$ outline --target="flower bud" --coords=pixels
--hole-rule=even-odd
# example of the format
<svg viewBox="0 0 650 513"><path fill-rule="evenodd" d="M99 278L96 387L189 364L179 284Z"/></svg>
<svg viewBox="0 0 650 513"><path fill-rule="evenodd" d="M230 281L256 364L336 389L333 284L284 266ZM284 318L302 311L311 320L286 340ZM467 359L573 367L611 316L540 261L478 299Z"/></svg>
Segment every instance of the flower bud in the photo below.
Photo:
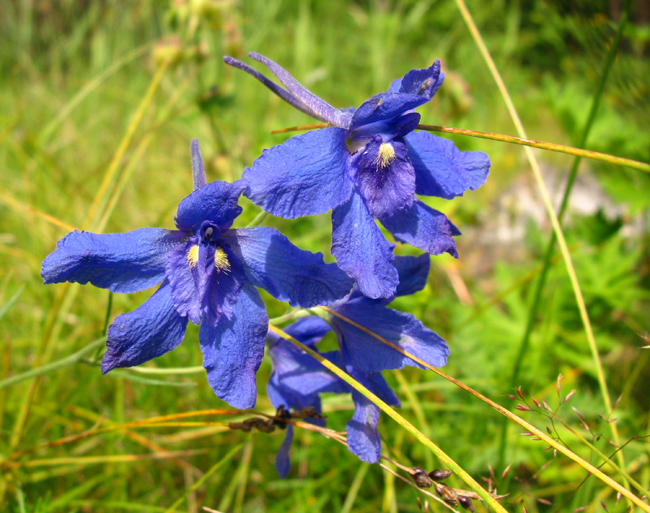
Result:
<svg viewBox="0 0 650 513"><path fill-rule="evenodd" d="M426 471L418 467L414 467L408 470L409 473L413 479L417 487L422 488L428 488L432 486L433 482L426 472Z"/></svg>
<svg viewBox="0 0 650 513"><path fill-rule="evenodd" d="M442 481L446 479L453 473L451 470L445 469L436 469L434 470L428 474L431 479L435 481Z"/></svg>

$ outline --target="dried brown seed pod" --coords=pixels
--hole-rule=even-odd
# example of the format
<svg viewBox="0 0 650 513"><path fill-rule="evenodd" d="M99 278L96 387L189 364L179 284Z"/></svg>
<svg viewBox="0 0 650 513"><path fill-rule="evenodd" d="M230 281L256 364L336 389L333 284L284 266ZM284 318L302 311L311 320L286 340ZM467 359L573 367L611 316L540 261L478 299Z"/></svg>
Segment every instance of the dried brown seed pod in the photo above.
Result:
<svg viewBox="0 0 650 513"><path fill-rule="evenodd" d="M457 493L451 488L445 485L440 485L442 486L436 488L437 491L441 498L448 504L452 506L458 506L459 502L459 497Z"/></svg>
<svg viewBox="0 0 650 513"><path fill-rule="evenodd" d="M453 473L451 470L445 469L436 469L434 470L428 474L430 478L434 480L435 481L442 481L448 478Z"/></svg>
<svg viewBox="0 0 650 513"><path fill-rule="evenodd" d="M426 471L418 467L414 467L408 470L408 471L415 483L419 488L428 488L432 486L433 482L429 476Z"/></svg>
<svg viewBox="0 0 650 513"><path fill-rule="evenodd" d="M460 504L464 509L468 511L473 512L475 511L475 506L473 502L469 497L460 496L459 495L458 500Z"/></svg>

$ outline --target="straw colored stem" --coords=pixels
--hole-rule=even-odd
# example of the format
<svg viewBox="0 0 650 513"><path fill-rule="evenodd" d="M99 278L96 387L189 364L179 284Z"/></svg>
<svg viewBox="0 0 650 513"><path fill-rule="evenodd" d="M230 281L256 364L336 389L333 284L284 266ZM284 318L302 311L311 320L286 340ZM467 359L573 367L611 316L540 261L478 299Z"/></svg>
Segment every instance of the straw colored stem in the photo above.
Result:
<svg viewBox="0 0 650 513"><path fill-rule="evenodd" d="M434 454L494 509L500 513L507 512L492 496L461 467L443 451L405 419L378 397L360 384L346 373L310 348L296 340L277 327L269 324L269 330L287 340L310 355L347 383L366 397L399 424L411 433L424 445L431 449Z"/></svg>
<svg viewBox="0 0 650 513"><path fill-rule="evenodd" d="M416 362L481 400L509 419L524 427L527 431L531 432L594 475L648 513L650 513L650 505L643 502L637 496L589 463L523 419L466 385L420 359L361 325L325 306L320 306L325 311L341 319L391 347L400 353ZM323 358L318 357L319 361Z"/></svg>

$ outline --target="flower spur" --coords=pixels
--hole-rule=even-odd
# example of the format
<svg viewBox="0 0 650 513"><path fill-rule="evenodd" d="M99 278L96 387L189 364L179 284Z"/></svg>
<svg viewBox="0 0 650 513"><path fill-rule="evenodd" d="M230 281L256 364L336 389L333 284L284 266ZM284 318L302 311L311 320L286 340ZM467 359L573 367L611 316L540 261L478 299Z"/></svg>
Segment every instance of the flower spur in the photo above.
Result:
<svg viewBox="0 0 650 513"><path fill-rule="evenodd" d="M74 231L58 242L56 250L44 259L41 273L46 284L65 282L88 283L120 293L136 292L163 282L152 297L133 312L119 315L108 329L107 349L102 362L103 374L115 368L138 365L173 350L183 341L188 321L200 325L199 338L208 380L216 395L236 408L252 408L256 400L256 373L263 356L268 319L264 305L256 287L263 288L277 299L305 307L331 303L349 292L353 282L334 264L324 264L322 255L300 250L278 231L267 227L231 229L233 221L243 210L236 202L247 185L242 181L206 183L198 142L194 140L191 147L195 191L180 202L175 220L177 230L145 228L122 234L98 234Z"/></svg>
<svg viewBox="0 0 650 513"><path fill-rule="evenodd" d="M332 252L341 268L356 281L362 293L371 298L392 297L398 284L398 274L393 264L393 244L387 241L376 224L375 218L396 238L435 255L445 252L458 256L453 236L461 234L445 215L417 199L416 194L451 199L484 184L491 162L483 152L460 152L452 142L425 132L413 132L421 117L413 109L428 102L442 85L444 77L438 60L430 68L413 70L392 83L388 91L371 97L357 109L336 109L306 89L285 70L269 59L252 51L250 57L266 65L286 88L279 86L251 67L232 57L224 57L225 62L252 75L284 100L306 114L328 123L329 127L296 136L266 151L243 173L249 187L244 194L273 215L288 218L320 214L332 209Z"/></svg>

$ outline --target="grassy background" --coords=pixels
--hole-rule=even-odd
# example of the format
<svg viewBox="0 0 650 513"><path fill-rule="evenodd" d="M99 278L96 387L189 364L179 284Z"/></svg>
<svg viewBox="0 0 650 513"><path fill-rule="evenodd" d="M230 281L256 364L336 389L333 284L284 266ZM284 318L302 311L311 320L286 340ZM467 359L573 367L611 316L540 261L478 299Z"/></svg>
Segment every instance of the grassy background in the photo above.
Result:
<svg viewBox="0 0 650 513"><path fill-rule="evenodd" d="M420 109L424 123L514 134L514 125L453 1L308 1L174 2L8 1L0 3L0 328L1 379L16 375L78 351L103 334L109 295L92 287L42 286L39 264L71 226L113 232L148 226L171 227L177 202L191 191L189 140L199 138L210 179L234 179L265 149L288 137L269 134L269 130L311 122L243 73L223 66L222 54L243 58L250 49L269 55L334 106L357 105L409 70L441 58L448 79L434 100ZM299 431L293 443L291 476L279 481L272 464L283 434L230 432L224 425L178 426L116 431L31 450L35 446L89 430L156 416L226 407L211 391L203 374L145 375L126 370L101 377L94 353L75 365L0 390L0 510L13 512L80 511L164 511L185 494L189 496L176 510L198 512L203 505L223 512L418 511L416 491L375 466L363 465L343 447L315 434ZM549 234L547 222L522 212L538 198L521 148L483 140L455 138L460 149L488 152L493 170L486 186L453 201L427 201L447 213L464 234L458 241L461 258L434 257L427 288L416 296L398 299L393 306L412 313L448 340L453 355L445 371L509 408L517 404L505 396L520 384L525 394L557 406L556 378L564 374L562 395L578 390L558 415L608 455L614 451L590 353L563 263L554 264L529 346L522 359L517 357L528 315L532 287ZM586 196L615 205L614 215L571 216L565 230L594 328L612 399L622 398L614 414L623 443L639 435L623 449L627 469L647 490L650 486L648 419L650 381L649 352L639 349L649 326L649 176L640 172L584 161L580 173L592 177ZM531 138L577 145L623 5L617 1L563 2L488 0L469 4ZM492 466L508 511L598 510L622 511L628 507L616 494L575 465L509 427L502 442L504 423L495 411L428 372L410 369L385 375L403 400L401 412L476 478L489 479ZM650 10L648 2L636 2L586 147L650 162L649 70ZM298 246L329 255L330 223L328 215L291 221L270 218L264 223L284 231ZM388 418L379 423L385 451L403 464L437 468L433 456ZM183 346L147 365L152 368L201 365L197 329L190 326ZM522 415L540 428L547 427L574 451L597 465L602 461L570 433L534 411ZM349 396L325 398L328 426L342 431L353 410ZM570 156L537 152L549 179L559 183L573 162ZM113 296L110 318L139 306L151 292ZM136 126L132 122L164 60L172 59ZM265 361L258 375L260 410L271 410L263 391L271 367ZM108 172L105 199L93 217L88 214ZM240 227L259 210L244 199ZM266 297L271 316L287 313L286 306ZM188 451L175 458L147 459L164 451ZM221 465L195 491L190 489L219 461ZM196 419L217 424L230 418L215 416ZM514 365L521 365L520 380L510 383ZM411 247L398 247L398 254L415 254Z"/></svg>

